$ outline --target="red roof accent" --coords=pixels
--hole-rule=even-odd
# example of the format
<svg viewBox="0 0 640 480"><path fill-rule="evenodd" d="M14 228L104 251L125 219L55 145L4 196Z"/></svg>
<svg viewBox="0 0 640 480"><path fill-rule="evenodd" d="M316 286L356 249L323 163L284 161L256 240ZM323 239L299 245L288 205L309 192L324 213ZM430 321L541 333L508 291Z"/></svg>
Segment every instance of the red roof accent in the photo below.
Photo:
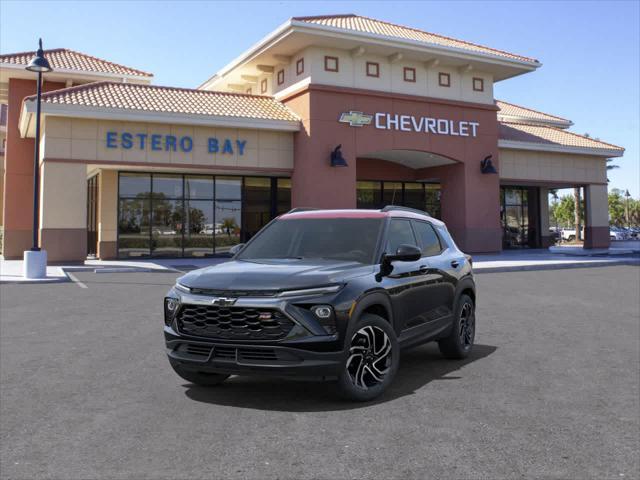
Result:
<svg viewBox="0 0 640 480"><path fill-rule="evenodd" d="M499 122L499 139L508 141L532 143L569 147L599 149L604 150L618 150L621 155L625 148L608 143L561 129L550 126L503 122Z"/></svg>
<svg viewBox="0 0 640 480"><path fill-rule="evenodd" d="M54 70L74 70L80 72L92 72L119 75L153 77L153 74L92 56L87 54L64 48L52 49L44 50L44 55L49 61ZM12 53L0 55L0 64L8 64L27 65L35 54L35 51Z"/></svg>
<svg viewBox="0 0 640 480"><path fill-rule="evenodd" d="M561 117L536 110L531 108L500 100L496 100L496 105L500 108L498 115L522 117L544 122L545 120L557 122L562 122L568 125L572 125L572 121Z"/></svg>

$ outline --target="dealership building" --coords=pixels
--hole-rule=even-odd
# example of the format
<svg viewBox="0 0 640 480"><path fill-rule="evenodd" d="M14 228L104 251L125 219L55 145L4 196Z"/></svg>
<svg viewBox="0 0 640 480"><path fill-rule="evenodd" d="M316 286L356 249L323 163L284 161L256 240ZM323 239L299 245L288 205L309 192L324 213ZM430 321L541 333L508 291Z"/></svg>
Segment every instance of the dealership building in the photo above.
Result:
<svg viewBox="0 0 640 480"><path fill-rule="evenodd" d="M233 244L247 240L271 219L293 207L344 208L379 208L387 203L418 208L444 220L459 246L467 252L496 252L506 248L544 247L552 243L548 223L549 189L580 187L584 198L585 248L609 245L606 159L623 155L621 147L570 132L572 121L494 98L493 84L536 70L542 65L535 59L386 22L354 15L292 18L194 89L154 86L152 74L67 49L44 50L54 71L45 75L42 100L40 165L40 239L51 261L77 261L92 255L103 259L157 256L208 256L227 252ZM19 258L31 247L33 200L33 160L36 114L36 75L24 69L35 52L0 54L0 100L3 123L2 250L5 258Z"/></svg>

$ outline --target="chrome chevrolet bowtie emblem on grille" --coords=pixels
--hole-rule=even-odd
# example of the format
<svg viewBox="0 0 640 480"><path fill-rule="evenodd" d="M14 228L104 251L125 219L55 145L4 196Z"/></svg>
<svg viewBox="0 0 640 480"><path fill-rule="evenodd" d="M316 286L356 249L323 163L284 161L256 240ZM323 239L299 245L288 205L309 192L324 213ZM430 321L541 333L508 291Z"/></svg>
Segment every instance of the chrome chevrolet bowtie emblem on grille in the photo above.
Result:
<svg viewBox="0 0 640 480"><path fill-rule="evenodd" d="M237 300L237 298L220 297L212 299L212 304L218 306L229 306L234 304Z"/></svg>
<svg viewBox="0 0 640 480"><path fill-rule="evenodd" d="M348 112L343 112L339 118L339 122L343 123L347 123L353 127L361 127L365 125L370 125L373 119L373 115L366 114L362 112L358 111L350 111Z"/></svg>

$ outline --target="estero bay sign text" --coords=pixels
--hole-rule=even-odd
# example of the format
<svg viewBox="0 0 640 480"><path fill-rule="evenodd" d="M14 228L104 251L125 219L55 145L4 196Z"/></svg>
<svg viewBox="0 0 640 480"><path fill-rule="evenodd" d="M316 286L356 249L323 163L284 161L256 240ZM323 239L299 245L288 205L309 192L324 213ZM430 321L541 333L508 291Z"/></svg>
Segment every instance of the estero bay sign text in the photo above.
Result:
<svg viewBox="0 0 640 480"><path fill-rule="evenodd" d="M133 149L159 151L164 151L183 152L187 153L192 151L194 143L192 136L177 136L173 135L138 133L106 131L106 148L112 148ZM233 154L243 155L247 141L243 140L219 139L215 137L209 137L207 140L207 147L208 153Z"/></svg>

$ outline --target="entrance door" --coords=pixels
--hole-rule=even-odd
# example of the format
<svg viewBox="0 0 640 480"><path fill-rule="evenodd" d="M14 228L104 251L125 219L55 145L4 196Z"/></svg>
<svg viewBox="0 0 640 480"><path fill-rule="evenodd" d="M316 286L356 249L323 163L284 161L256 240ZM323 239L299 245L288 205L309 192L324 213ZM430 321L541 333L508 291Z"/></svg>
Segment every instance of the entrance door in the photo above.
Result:
<svg viewBox="0 0 640 480"><path fill-rule="evenodd" d="M540 246L539 234L539 189L535 187L506 186L501 188L501 220L503 232L503 248L536 248Z"/></svg>
<svg viewBox="0 0 640 480"><path fill-rule="evenodd" d="M98 225L98 175L95 175L87 180L87 252L88 256L97 256L98 229Z"/></svg>

